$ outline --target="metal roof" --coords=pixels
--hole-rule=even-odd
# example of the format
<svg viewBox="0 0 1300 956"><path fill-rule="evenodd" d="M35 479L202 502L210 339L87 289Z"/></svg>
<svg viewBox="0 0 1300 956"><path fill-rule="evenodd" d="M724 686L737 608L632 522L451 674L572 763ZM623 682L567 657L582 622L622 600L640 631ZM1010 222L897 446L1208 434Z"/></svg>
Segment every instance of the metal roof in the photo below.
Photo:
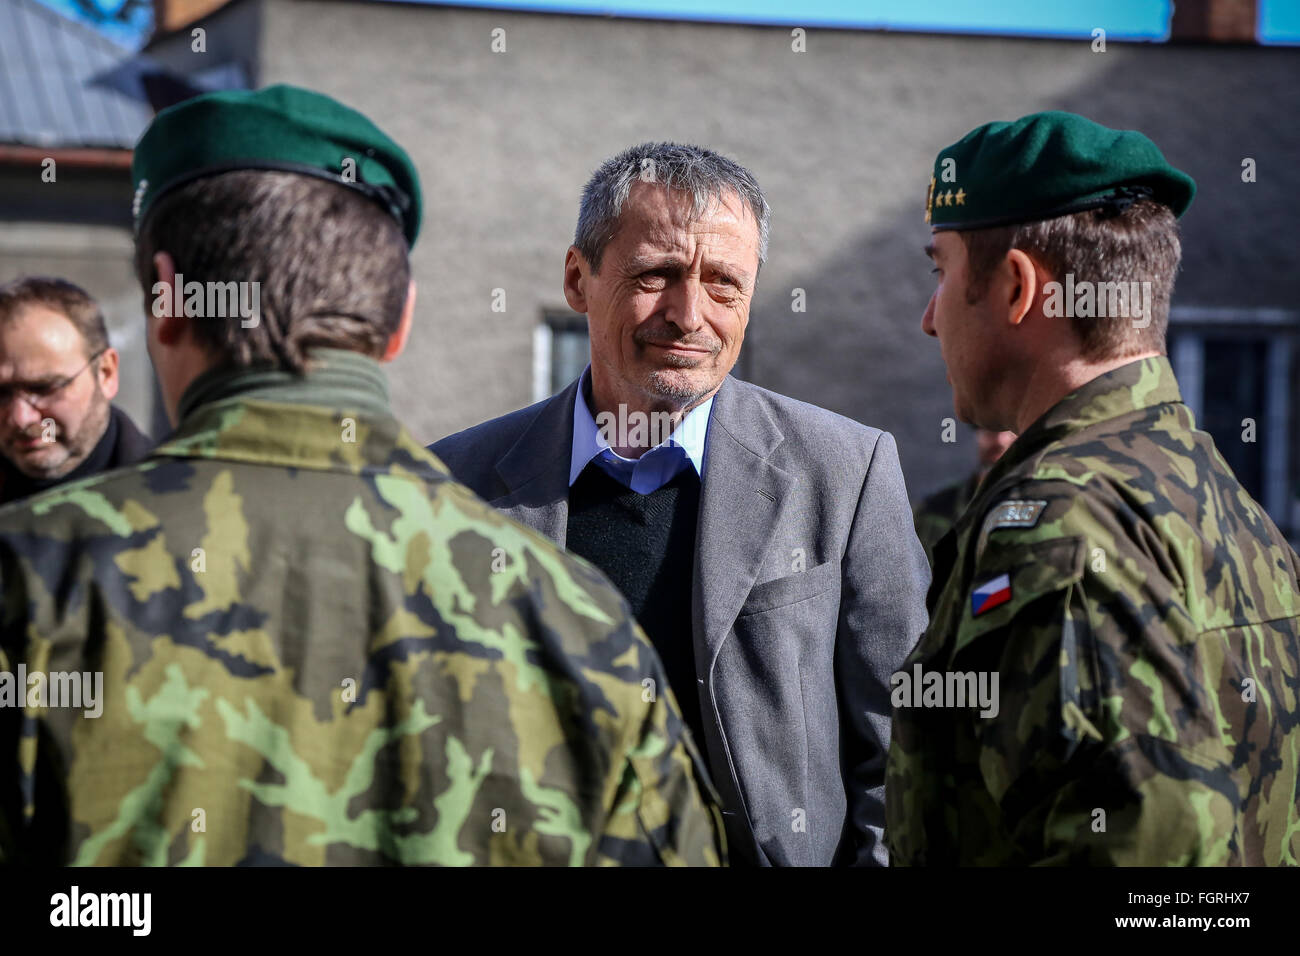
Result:
<svg viewBox="0 0 1300 956"><path fill-rule="evenodd" d="M134 52L109 40L90 27L64 17L33 0L0 0L0 142L52 148L93 147L131 149L153 116L149 106L104 82Z"/></svg>

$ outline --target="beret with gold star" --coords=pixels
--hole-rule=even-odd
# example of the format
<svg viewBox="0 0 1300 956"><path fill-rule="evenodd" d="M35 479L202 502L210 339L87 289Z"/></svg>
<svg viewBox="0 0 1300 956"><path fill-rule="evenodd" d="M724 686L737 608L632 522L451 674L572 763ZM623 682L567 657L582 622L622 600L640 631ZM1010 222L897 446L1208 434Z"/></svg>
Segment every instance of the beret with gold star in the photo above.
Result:
<svg viewBox="0 0 1300 956"><path fill-rule="evenodd" d="M279 85L256 91L237 90L208 93L184 101L159 113L136 144L132 167L134 193L133 213L136 230L158 198L176 188L203 177L238 170L284 171L326 179L363 194L380 205L400 223L409 246L415 243L421 220L421 195L417 171L406 152L364 115L323 94L287 85Z"/></svg>
<svg viewBox="0 0 1300 956"><path fill-rule="evenodd" d="M1031 114L1012 122L994 122L978 127L937 155L926 202L926 221L936 229L969 230L1043 220L1089 209L1106 209L1118 213L1142 197L1165 204L1179 217L1189 207L1195 192L1194 179L1169 164L1151 139L1136 131L1111 129L1071 112L1051 111Z"/></svg>

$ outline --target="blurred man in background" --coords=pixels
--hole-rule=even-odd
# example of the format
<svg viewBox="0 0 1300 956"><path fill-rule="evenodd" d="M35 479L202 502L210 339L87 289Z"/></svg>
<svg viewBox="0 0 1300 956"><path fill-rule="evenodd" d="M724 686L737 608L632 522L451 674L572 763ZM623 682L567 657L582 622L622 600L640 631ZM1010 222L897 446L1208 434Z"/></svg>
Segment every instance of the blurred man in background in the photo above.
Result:
<svg viewBox="0 0 1300 956"><path fill-rule="evenodd" d="M978 467L963 480L949 485L923 499L914 510L914 520L918 536L932 564L934 546L954 525L974 496L982 479L1016 438L1013 432L975 428Z"/></svg>
<svg viewBox="0 0 1300 956"><path fill-rule="evenodd" d="M97 864L717 864L725 860L722 825L701 761L669 696L644 691L666 683L660 663L616 591L593 569L486 505L456 483L392 415L382 364L401 353L413 320L415 295L408 259L422 213L418 177L407 153L364 116L319 93L279 86L203 95L159 113L135 149L136 266L149 314L146 337L174 435L144 462L0 512L0 672L99 677L93 702L32 700L0 710L0 759L20 772L0 774L0 861ZM205 286L261 301L254 317L200 309Z"/></svg>
<svg viewBox="0 0 1300 956"><path fill-rule="evenodd" d="M12 502L60 484L140 461L153 445L124 412L111 404L118 391L119 355L109 344L103 313L91 295L75 285L59 278L25 277L0 285L0 504Z"/></svg>

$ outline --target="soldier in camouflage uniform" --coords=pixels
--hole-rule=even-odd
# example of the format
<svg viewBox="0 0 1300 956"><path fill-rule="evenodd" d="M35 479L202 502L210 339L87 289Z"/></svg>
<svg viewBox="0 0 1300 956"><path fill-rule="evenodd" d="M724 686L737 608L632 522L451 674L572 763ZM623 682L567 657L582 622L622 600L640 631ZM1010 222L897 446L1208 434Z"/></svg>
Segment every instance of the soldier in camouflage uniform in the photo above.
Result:
<svg viewBox="0 0 1300 956"><path fill-rule="evenodd" d="M939 282L922 327L941 341L959 417L989 428L1014 428L1020 436L983 481L975 500L936 548L929 628L895 680L893 739L887 774L887 841L896 864L1295 865L1300 857L1300 809L1296 804L1300 746L1300 560L1259 505L1245 492L1183 401L1162 346L1178 251L1176 217L1189 205L1195 187L1140 133L1112 131L1072 114L1048 113L981 127L938 155L928 204ZM1082 282L1148 280L1156 292L1149 306L1090 317L1081 297L1064 317L1050 300L1067 274L1082 297ZM997 705L981 712L962 704L953 675L996 675Z"/></svg>
<svg viewBox="0 0 1300 956"><path fill-rule="evenodd" d="M405 153L361 115L308 90L279 88L202 96L161 113L136 149L138 269L164 304L149 318L149 344L176 433L140 465L74 483L0 512L0 673L102 673L98 717L27 686L0 713L0 861L88 864L717 864L725 861L720 813L658 661L617 592L593 568L495 511L459 485L392 415L380 363L399 351L414 307L406 256L419 221L418 179ZM226 319L167 310L178 271L194 280L261 280L262 314ZM337 173L353 157L355 180Z"/></svg>

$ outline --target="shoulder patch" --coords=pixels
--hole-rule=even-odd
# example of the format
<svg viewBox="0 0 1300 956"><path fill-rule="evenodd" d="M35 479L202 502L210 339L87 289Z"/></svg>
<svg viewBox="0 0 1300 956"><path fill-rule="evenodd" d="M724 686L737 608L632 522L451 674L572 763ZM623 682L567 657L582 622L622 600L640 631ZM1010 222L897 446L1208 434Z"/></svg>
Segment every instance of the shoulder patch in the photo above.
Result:
<svg viewBox="0 0 1300 956"><path fill-rule="evenodd" d="M984 535L1000 528L1031 528L1035 526L1048 503L1046 500L1031 500L1011 499L1002 502L992 508L986 518L980 534Z"/></svg>

